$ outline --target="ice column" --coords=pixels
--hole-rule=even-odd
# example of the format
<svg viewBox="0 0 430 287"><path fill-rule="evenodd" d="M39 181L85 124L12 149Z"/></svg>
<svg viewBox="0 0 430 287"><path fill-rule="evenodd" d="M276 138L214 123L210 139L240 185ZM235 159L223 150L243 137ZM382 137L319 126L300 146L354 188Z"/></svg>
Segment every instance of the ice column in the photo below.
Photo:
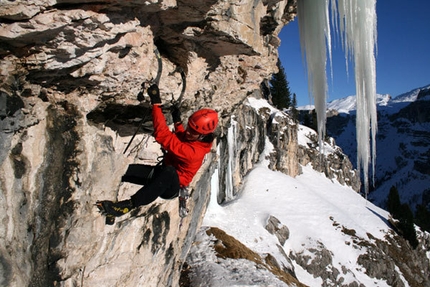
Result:
<svg viewBox="0 0 430 287"><path fill-rule="evenodd" d="M376 108L376 75L375 52L377 34L376 29L376 0L321 0L317 1L311 0L298 0L298 12L300 35L303 56L307 63L308 83L310 94L314 99L315 107L317 113L318 129L320 144L325 135L327 88L326 65L328 52L331 62L331 44L329 7L331 7L331 20L336 29L336 32L340 33L348 68L348 60L353 60L355 76L357 104L357 118L356 122L357 138L357 160L358 170L363 169L363 173L366 197L368 192L368 171L371 159L374 173L376 154L377 115Z"/></svg>
<svg viewBox="0 0 430 287"><path fill-rule="evenodd" d="M236 168L236 157L237 149L236 145L237 133L237 123L232 115L231 120L231 125L228 130L227 134L228 150L228 163L226 176L225 181L225 200L228 202L234 199L234 189L233 182L234 172Z"/></svg>
<svg viewBox="0 0 430 287"><path fill-rule="evenodd" d="M372 171L374 176L376 153L377 114L376 105L376 70L375 51L377 35L376 28L376 0L338 0L338 11L340 22L339 27L347 62L350 56L354 63L357 105L357 117L356 121L357 137L357 163L359 172L363 167L363 172L366 197L368 192L368 176L369 160L372 159ZM371 144L370 143L370 134L371 136Z"/></svg>
<svg viewBox="0 0 430 287"><path fill-rule="evenodd" d="M328 53L331 60L331 39L328 8L328 0L298 0L298 16L301 48L303 57L307 64L308 84L308 89L314 100L317 116L319 140L319 146L322 147L321 142L325 135L326 114L327 88L326 66L327 60L326 46L328 49Z"/></svg>

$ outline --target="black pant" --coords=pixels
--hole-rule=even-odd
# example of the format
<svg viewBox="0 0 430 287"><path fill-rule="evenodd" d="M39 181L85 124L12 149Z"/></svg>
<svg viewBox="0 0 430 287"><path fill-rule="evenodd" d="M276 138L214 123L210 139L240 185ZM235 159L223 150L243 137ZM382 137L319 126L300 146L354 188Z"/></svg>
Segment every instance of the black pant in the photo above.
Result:
<svg viewBox="0 0 430 287"><path fill-rule="evenodd" d="M134 206L137 207L141 205L147 205L160 197L164 199L171 199L178 196L180 186L178 175L175 168L171 166L157 165L159 166L153 166L138 164L131 164L122 178L122 182L128 182L144 186L131 196L131 200Z"/></svg>

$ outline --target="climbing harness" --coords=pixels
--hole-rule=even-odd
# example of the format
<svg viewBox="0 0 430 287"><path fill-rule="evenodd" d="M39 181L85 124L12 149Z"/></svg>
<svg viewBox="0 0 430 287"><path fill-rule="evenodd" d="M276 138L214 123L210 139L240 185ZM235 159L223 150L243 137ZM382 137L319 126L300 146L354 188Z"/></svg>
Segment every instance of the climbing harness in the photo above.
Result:
<svg viewBox="0 0 430 287"><path fill-rule="evenodd" d="M179 215L181 219L179 227L181 227L184 219L188 215L189 211L187 207L187 201L189 197L189 192L188 187L181 187L178 193L174 197L178 196L179 200ZM178 65L173 73L178 72L180 73L182 81L182 88L179 97L175 100L172 94L171 104L170 108L179 107L182 102L185 93L186 87L186 76L184 70ZM157 58L158 64L158 70L157 74L155 78L151 84L159 85L160 80L162 72L162 61L161 56L157 48L155 48L154 52ZM143 118L138 127L129 142L123 153L126 153L131 144L144 122ZM148 176L148 179L152 178L156 167L162 164L162 159L157 164L151 171ZM105 220L109 224L113 224L115 221L110 218ZM142 85L142 89L144 89L144 82ZM163 151L163 155L161 158L165 155L165 151Z"/></svg>
<svg viewBox="0 0 430 287"><path fill-rule="evenodd" d="M165 152L162 148L163 155L162 155L158 157L157 156L157 161L158 161L156 165L154 166L153 167L149 173L147 177L147 181L151 180L153 178L155 169L160 166L163 165L163 159L165 155Z"/></svg>

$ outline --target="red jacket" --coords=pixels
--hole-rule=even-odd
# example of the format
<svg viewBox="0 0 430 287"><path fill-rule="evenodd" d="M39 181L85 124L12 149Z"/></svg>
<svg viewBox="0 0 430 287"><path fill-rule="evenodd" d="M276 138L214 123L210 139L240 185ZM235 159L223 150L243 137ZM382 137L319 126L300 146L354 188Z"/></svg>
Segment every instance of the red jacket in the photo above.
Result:
<svg viewBox="0 0 430 287"><path fill-rule="evenodd" d="M155 139L167 153L164 158L164 164L173 166L178 173L180 186L184 187L188 186L201 166L205 155L211 151L212 143L197 141L187 141L185 138L185 131L183 125L180 123L175 123L175 132L171 132L167 124L163 113L159 105L153 105L152 114L154 130L154 135Z"/></svg>

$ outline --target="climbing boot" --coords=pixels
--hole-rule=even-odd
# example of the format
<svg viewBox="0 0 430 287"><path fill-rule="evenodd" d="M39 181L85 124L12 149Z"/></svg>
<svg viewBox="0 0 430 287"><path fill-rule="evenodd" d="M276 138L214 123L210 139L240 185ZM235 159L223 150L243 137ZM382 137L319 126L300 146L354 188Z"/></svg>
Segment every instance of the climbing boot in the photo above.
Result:
<svg viewBox="0 0 430 287"><path fill-rule="evenodd" d="M134 207L131 200L126 200L117 202L107 201L98 201L96 205L100 210L103 213L107 215L105 216L117 217L121 216L127 213L132 209L134 208Z"/></svg>

